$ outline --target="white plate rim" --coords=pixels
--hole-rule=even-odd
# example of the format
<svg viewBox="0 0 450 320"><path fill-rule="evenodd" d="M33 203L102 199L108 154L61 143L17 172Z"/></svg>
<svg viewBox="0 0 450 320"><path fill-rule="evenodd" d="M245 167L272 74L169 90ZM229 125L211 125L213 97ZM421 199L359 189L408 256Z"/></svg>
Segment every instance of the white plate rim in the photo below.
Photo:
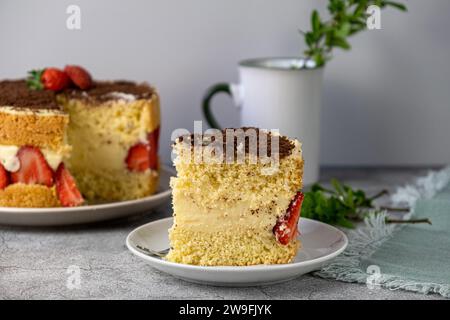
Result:
<svg viewBox="0 0 450 320"><path fill-rule="evenodd" d="M119 208L124 206L133 205L145 202L151 200L160 200L169 197L171 194L171 188L169 187L168 189L149 196L138 199L132 200L121 201L90 205L74 207L67 207L45 208L31 208L9 207L0 207L0 212L5 212L24 215L32 213L60 214L62 212L77 212L86 211L103 210ZM161 170L165 171L171 175L175 175L175 170L172 168L164 165L161 166Z"/></svg>
<svg viewBox="0 0 450 320"><path fill-rule="evenodd" d="M348 246L348 238L345 233L335 227L317 220L302 218L301 219L324 225L341 235L344 240L344 243L341 248L333 252L318 258L300 262L294 262L286 264L255 265L253 266L200 266L176 263L149 256L135 249L131 243L131 236L149 225L157 222L162 223L173 219L173 217L167 217L169 218L160 219L147 223L134 229L128 234L125 242L128 249L135 255L145 260L149 260L160 266L168 266L187 269L187 270L198 271L204 271L205 269L212 272L240 272L259 271L267 269L272 271L293 269L301 267L306 267L312 265L320 264L329 260L333 259L341 254Z"/></svg>

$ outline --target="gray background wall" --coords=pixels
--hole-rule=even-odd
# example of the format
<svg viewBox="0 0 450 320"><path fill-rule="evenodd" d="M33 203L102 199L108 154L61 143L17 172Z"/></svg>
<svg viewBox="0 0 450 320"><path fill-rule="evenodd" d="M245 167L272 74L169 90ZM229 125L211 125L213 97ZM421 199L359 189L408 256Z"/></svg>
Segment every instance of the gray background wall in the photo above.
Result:
<svg viewBox="0 0 450 320"><path fill-rule="evenodd" d="M193 121L202 119L199 106L204 89L216 81L237 81L236 62L249 57L299 55L302 48L302 41L296 29L308 27L310 10L315 6L323 12L327 1L299 0L152 0L148 1L74 0L44 1L0 0L0 78L15 78L24 76L29 69L45 66L63 66L69 62L86 66L95 77L104 79L125 78L151 82L158 87L162 97L163 118L162 149L164 162L169 162L170 132L176 128L193 129ZM326 69L322 120L322 165L436 165L450 162L450 102L450 0L408 0L409 13L405 14L394 10L384 11L382 15L382 30L370 31L352 38L353 51L349 52L336 52L335 57ZM238 126L238 114L226 97L218 97L215 102L217 113L225 126ZM69 4L78 4L82 11L82 28L79 32L66 29L66 9Z"/></svg>

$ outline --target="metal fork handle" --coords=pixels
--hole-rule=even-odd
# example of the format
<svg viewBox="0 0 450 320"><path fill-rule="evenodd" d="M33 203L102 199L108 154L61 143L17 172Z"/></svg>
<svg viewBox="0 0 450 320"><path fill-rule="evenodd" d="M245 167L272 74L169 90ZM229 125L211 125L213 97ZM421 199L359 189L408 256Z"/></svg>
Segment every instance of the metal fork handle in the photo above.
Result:
<svg viewBox="0 0 450 320"><path fill-rule="evenodd" d="M144 247L137 245L136 247L140 252L150 256L155 257L164 258L168 253L170 249L169 248L159 251L152 250L145 247Z"/></svg>

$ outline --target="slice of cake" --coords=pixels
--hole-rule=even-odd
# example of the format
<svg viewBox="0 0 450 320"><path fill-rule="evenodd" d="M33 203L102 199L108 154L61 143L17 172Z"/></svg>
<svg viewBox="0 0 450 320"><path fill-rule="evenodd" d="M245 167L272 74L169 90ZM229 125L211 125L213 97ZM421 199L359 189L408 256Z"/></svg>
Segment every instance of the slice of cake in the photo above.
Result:
<svg viewBox="0 0 450 320"><path fill-rule="evenodd" d="M71 147L66 143L65 134L69 120L68 116L56 102L55 95L52 91L32 91L28 89L25 80L0 82L0 206L15 207L42 207L75 206L82 204L83 200L70 174L64 165L70 155Z"/></svg>
<svg viewBox="0 0 450 320"><path fill-rule="evenodd" d="M210 135L196 135L184 136L175 141L173 148L177 156L174 161L178 177L172 178L174 221L173 227L169 231L171 249L167 257L169 261L180 263L207 266L241 266L261 264L276 264L287 263L293 260L300 245L297 235L297 227L303 195L300 191L302 184L303 161L300 141L253 128L229 129Z"/></svg>
<svg viewBox="0 0 450 320"><path fill-rule="evenodd" d="M154 88L144 84L138 84L122 81L114 82L95 82L89 90L68 90L63 94L58 96L58 100L69 115L68 140L73 149L68 164L78 183L81 191L88 200L97 201L114 201L136 199L153 194L156 190L158 185L158 147L160 119L159 97Z"/></svg>
<svg viewBox="0 0 450 320"><path fill-rule="evenodd" d="M53 68L31 71L28 80L0 81L0 206L17 207L39 207L76 206L83 203L83 196L90 203L136 199L153 194L157 190L159 173L158 148L160 121L159 97L154 88L148 85L124 81L93 81L86 70L78 66L68 66L63 70Z"/></svg>

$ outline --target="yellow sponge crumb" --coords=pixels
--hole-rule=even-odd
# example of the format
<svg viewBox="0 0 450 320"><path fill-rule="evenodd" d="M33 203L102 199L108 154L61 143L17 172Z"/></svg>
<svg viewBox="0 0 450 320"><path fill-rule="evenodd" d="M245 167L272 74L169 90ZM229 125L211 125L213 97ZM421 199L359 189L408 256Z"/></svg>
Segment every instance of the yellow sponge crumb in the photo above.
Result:
<svg viewBox="0 0 450 320"><path fill-rule="evenodd" d="M172 250L167 257L168 261L187 264L207 266L244 266L262 264L279 264L288 263L293 260L300 245L298 240L292 241L289 245L284 246L274 241L273 235L267 232L262 233L250 230L239 232L235 230L231 230L215 232L197 232L182 228L177 228L170 233L170 240L173 247L177 248L177 250Z"/></svg>
<svg viewBox="0 0 450 320"><path fill-rule="evenodd" d="M56 193L56 187L50 187L34 184L30 185L19 183L8 185L4 190L0 190L0 206L7 207L37 208L46 207L60 207L61 205Z"/></svg>

